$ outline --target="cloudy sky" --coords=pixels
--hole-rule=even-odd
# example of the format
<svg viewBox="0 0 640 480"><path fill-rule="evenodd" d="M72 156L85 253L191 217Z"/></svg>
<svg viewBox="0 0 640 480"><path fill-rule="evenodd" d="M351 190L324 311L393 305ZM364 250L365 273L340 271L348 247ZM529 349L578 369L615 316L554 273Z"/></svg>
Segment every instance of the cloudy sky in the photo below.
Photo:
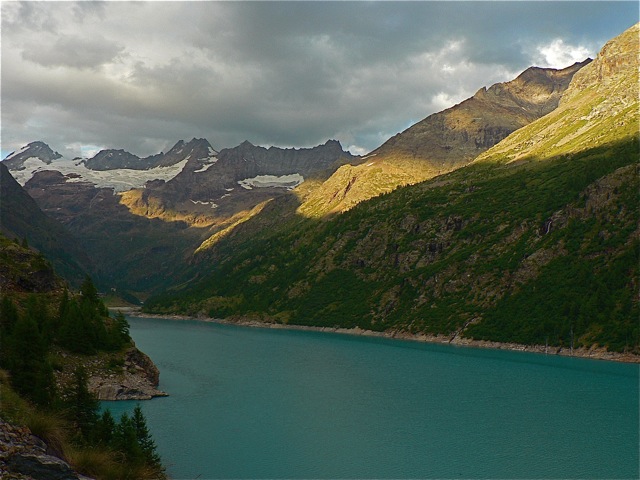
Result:
<svg viewBox="0 0 640 480"><path fill-rule="evenodd" d="M594 57L605 42L638 21L638 2L363 2L94 2L1 2L1 158L31 141L42 140L66 156L87 156L102 148L123 148L142 157L168 149L178 140L205 136L217 150L248 140L257 145L307 148L335 138L354 153L365 153L422 118L462 101L483 86L512 79L530 65L562 68L589 56Z"/></svg>

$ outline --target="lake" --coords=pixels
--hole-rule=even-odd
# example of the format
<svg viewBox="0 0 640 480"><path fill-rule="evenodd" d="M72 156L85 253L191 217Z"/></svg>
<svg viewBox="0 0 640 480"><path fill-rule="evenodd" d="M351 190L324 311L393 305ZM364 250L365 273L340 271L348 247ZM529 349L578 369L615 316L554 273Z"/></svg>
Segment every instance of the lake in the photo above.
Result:
<svg viewBox="0 0 640 480"><path fill-rule="evenodd" d="M160 387L171 396L140 403L169 474L173 479L222 478L639 478L639 365L594 360L454 346L296 330L272 330L202 322L131 317L131 335L140 349L149 355L161 370ZM136 402L104 402L117 415L134 407Z"/></svg>

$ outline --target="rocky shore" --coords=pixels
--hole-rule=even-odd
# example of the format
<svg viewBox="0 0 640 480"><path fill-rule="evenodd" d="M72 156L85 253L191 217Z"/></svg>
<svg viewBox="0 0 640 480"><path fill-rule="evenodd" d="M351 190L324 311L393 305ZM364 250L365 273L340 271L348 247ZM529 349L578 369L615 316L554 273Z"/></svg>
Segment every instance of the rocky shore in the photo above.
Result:
<svg viewBox="0 0 640 480"><path fill-rule="evenodd" d="M71 354L60 350L56 352L57 360L62 368L58 368L55 372L56 382L59 389L64 394L72 384L74 380L73 372L80 366L86 370L88 379L87 384L89 391L95 395L98 400L147 400L155 397L168 396L165 392L158 390L159 378L159 370L148 356L139 350L133 345L123 351L102 353L94 356L86 356Z"/></svg>
<svg viewBox="0 0 640 480"><path fill-rule="evenodd" d="M230 324L249 327L279 329L287 329L309 331L314 331L395 339L470 347L529 352L551 355L556 355L612 361L627 363L640 363L640 355L628 353L610 352L606 348L595 346L588 348L578 348L572 349L563 347L539 345L529 345L514 343L508 343L471 339L457 335L440 335L418 334L396 331L387 331L381 332L362 329L358 327L353 328L321 327L262 322L257 320L243 318L221 319L206 317L195 317L180 315L159 315L142 313L139 309L131 309L125 313L129 315L150 318L165 318L177 320L196 320L224 324Z"/></svg>
<svg viewBox="0 0 640 480"><path fill-rule="evenodd" d="M100 401L127 400L146 400L156 397L169 395L157 389L159 382L159 370L147 355L133 346L125 354L123 369L122 373L106 373L101 372L90 376L88 380L88 388Z"/></svg>

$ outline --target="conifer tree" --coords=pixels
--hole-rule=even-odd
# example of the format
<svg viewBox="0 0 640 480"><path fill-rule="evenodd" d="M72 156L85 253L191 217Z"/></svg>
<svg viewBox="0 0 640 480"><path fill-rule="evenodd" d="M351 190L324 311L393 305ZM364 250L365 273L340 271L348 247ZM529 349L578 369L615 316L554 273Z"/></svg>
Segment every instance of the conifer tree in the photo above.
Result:
<svg viewBox="0 0 640 480"><path fill-rule="evenodd" d="M47 349L36 323L30 316L24 315L18 320L8 341L9 358L7 360L12 379L12 383L16 390L38 404L45 405L52 400L55 394L55 383L52 369L47 359Z"/></svg>
<svg viewBox="0 0 640 480"><path fill-rule="evenodd" d="M75 422L78 427L81 438L86 441L89 441L98 421L99 402L88 389L87 382L88 380L86 370L81 366L74 371L74 380L68 402L68 413L71 420Z"/></svg>
<svg viewBox="0 0 640 480"><path fill-rule="evenodd" d="M116 425L115 421L109 409L106 409L102 414L97 423L94 435L94 441L98 444L108 446L112 444Z"/></svg>
<svg viewBox="0 0 640 480"><path fill-rule="evenodd" d="M117 312L109 330L109 341L111 348L116 350L131 341L130 334L130 326L126 318L122 312Z"/></svg>
<svg viewBox="0 0 640 480"><path fill-rule="evenodd" d="M141 447L138 442L136 432L133 421L127 413L123 413L118 424L115 429L112 444L114 449L124 454L128 462L135 465L143 465L145 462L145 455Z"/></svg>
<svg viewBox="0 0 640 480"><path fill-rule="evenodd" d="M86 276L81 287L81 294L82 298L87 300L96 305L99 301L98 292L92 280L89 276Z"/></svg>
<svg viewBox="0 0 640 480"><path fill-rule="evenodd" d="M137 441L144 455L147 464L151 466L158 467L162 464L159 456L156 451L156 446L149 432L144 415L140 406L136 405L132 417L132 421L136 434Z"/></svg>
<svg viewBox="0 0 640 480"><path fill-rule="evenodd" d="M91 334L88 327L83 320L80 308L75 300L71 300L68 304L65 315L60 321L61 325L58 336L59 343L63 347L74 353L91 354L94 350L91 340Z"/></svg>
<svg viewBox="0 0 640 480"><path fill-rule="evenodd" d="M8 336L11 332L18 320L18 311L15 305L9 296L3 295L0 304L0 335L4 337ZM0 342L2 339L0 336Z"/></svg>

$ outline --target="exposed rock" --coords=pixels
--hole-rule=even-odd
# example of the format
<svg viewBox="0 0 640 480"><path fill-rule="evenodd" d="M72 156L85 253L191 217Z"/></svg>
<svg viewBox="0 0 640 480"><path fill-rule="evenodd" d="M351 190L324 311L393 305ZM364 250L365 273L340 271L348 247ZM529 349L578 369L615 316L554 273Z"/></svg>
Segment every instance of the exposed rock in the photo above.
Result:
<svg viewBox="0 0 640 480"><path fill-rule="evenodd" d="M186 143L182 140L178 141L170 151L166 153L161 153L143 158L141 158L122 149L113 149L103 150L90 159L85 161L86 167L93 170L104 171L116 169L122 169L145 170L157 167L165 167L174 165L187 158L191 157L197 159L208 157L213 150L207 140L194 138L190 142Z"/></svg>
<svg viewBox="0 0 640 480"><path fill-rule="evenodd" d="M133 346L126 353L123 372L119 374L103 375L92 375L88 381L89 390L96 395L99 400L147 400L154 397L167 396L167 394L157 389L159 381L159 370L147 355L143 353Z"/></svg>
<svg viewBox="0 0 640 480"><path fill-rule="evenodd" d="M514 80L482 88L472 97L450 108L431 115L391 138L378 148L361 159L360 165L341 167L319 188L312 192L300 207L300 212L306 215L317 216L348 210L362 201L390 192L399 186L413 184L462 167L472 162L475 157L498 143L515 131L554 110L558 105L562 95L567 89L575 73L592 61L588 59L561 70L533 67L526 70Z"/></svg>
<svg viewBox="0 0 640 480"><path fill-rule="evenodd" d="M43 142L39 141L35 141L27 145L20 150L9 155L3 162L10 170L19 170L24 169L24 162L30 158L37 158L46 164L51 164L53 161L62 157L58 152L54 152L50 147Z"/></svg>
<svg viewBox="0 0 640 480"><path fill-rule="evenodd" d="M28 428L13 425L0 418L0 479L46 480L91 480L88 478L75 472L69 464L62 459L48 453L46 444L40 439L32 434Z"/></svg>
<svg viewBox="0 0 640 480"><path fill-rule="evenodd" d="M496 144L517 129L550 112L557 107L574 74L592 60L589 59L561 70L533 67L526 70L514 80L480 89L474 96L453 107L429 116L403 132L393 137L374 152L379 157L391 157L406 156L420 159L435 166L439 166L445 171L454 166L468 163L481 152Z"/></svg>

